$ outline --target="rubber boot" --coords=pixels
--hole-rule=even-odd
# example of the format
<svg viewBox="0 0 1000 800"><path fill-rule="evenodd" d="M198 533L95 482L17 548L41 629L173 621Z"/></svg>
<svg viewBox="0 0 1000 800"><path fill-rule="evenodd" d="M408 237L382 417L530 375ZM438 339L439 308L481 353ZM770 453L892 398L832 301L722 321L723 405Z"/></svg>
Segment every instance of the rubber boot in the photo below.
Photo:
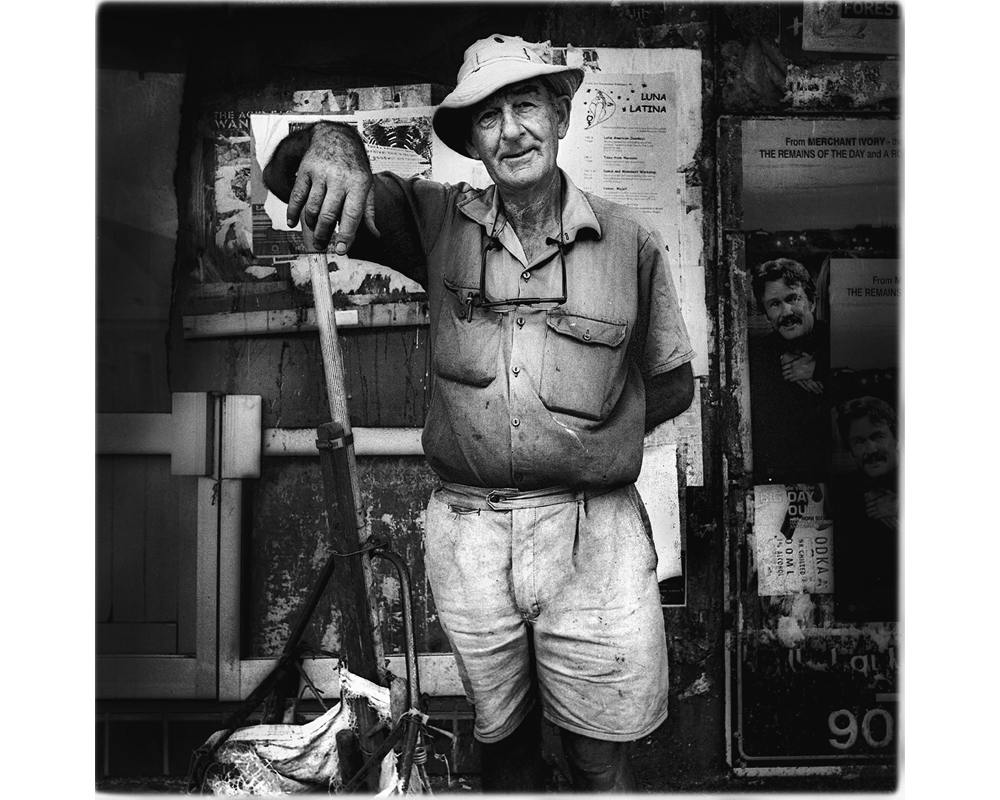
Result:
<svg viewBox="0 0 1000 800"><path fill-rule="evenodd" d="M541 754L541 706L537 703L512 734L499 741L492 743L480 743L482 792L487 793L541 793L546 789L547 767Z"/></svg>
<svg viewBox="0 0 1000 800"><path fill-rule="evenodd" d="M570 776L575 792L606 792L633 793L637 791L636 779L628 757L632 742L614 742L595 739L560 729L560 737L565 755L570 769Z"/></svg>

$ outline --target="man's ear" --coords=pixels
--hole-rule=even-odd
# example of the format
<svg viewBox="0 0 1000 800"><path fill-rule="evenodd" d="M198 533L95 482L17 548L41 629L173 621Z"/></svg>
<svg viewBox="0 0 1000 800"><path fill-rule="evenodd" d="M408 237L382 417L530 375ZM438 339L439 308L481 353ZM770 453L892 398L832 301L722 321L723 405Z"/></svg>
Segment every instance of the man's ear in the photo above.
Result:
<svg viewBox="0 0 1000 800"><path fill-rule="evenodd" d="M555 105L558 123L558 137L562 140L567 134L570 126L571 106L572 102L570 98L564 95L555 98Z"/></svg>
<svg viewBox="0 0 1000 800"><path fill-rule="evenodd" d="M470 138L466 138L465 147L466 153L469 158L479 161L482 161L477 150L473 144Z"/></svg>

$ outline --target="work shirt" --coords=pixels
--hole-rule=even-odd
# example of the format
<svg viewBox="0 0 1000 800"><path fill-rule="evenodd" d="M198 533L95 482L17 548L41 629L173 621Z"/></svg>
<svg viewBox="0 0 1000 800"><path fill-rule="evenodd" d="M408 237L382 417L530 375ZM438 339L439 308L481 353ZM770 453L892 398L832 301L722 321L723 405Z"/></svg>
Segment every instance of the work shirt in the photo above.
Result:
<svg viewBox="0 0 1000 800"><path fill-rule="evenodd" d="M552 230L545 247L529 261L511 225L507 224L494 186L482 191L463 183L455 186L383 173L375 176L376 223L381 240L361 231L350 254L395 268L426 286L429 300L432 360L431 396L423 433L423 447L430 466L445 481L483 487L533 489L562 484L582 488L616 486L635 481L642 463L645 409L644 379L676 368L694 358L660 236L629 209L581 191L563 173L562 231ZM566 273L566 303L543 307L507 306L497 311L480 307L480 276L485 248L486 293L489 300L560 297L563 288L560 234Z"/></svg>

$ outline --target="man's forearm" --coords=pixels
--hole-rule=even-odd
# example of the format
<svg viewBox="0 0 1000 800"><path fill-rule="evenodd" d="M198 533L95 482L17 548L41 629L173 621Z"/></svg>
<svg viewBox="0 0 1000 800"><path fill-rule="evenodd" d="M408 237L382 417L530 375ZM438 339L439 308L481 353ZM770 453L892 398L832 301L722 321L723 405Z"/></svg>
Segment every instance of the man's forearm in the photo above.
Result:
<svg viewBox="0 0 1000 800"><path fill-rule="evenodd" d="M679 367L646 380L646 399L645 428L647 432L666 421L679 415L690 406L694 396L694 388L693 371L690 363L685 363Z"/></svg>
<svg viewBox="0 0 1000 800"><path fill-rule="evenodd" d="M299 165L311 142L313 125L291 133L281 141L263 171L263 180L268 189L283 202L288 202L295 180Z"/></svg>

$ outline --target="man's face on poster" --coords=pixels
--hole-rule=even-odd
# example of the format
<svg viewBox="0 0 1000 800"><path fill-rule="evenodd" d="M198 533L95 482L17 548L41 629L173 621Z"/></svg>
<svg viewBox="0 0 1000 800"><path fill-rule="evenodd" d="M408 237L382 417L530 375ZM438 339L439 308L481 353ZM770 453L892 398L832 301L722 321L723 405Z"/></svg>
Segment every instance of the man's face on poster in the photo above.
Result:
<svg viewBox="0 0 1000 800"><path fill-rule="evenodd" d="M885 422L874 423L867 416L851 422L848 432L848 444L851 455L858 466L869 478L876 478L888 474L896 469L898 462L898 442Z"/></svg>
<svg viewBox="0 0 1000 800"><path fill-rule="evenodd" d="M765 283L762 301L765 314L771 325L785 340L792 341L808 335L814 326L815 318L815 302L808 298L801 284L789 285L782 279Z"/></svg>

